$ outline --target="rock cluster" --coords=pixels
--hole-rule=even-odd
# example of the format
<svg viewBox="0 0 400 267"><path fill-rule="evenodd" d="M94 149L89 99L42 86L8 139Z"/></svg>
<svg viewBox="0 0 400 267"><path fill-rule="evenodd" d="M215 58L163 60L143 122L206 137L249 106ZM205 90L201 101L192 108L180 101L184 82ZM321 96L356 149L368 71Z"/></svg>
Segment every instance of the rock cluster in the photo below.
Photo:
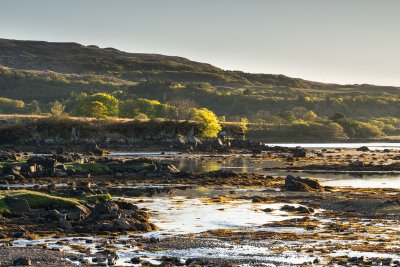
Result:
<svg viewBox="0 0 400 267"><path fill-rule="evenodd" d="M150 215L145 211L140 209L132 203L120 200L104 202L93 205L84 205L78 204L67 208L47 209L34 209L30 208L26 200L8 197L5 200L14 214L17 215L22 214L33 222L40 224L50 225L54 228L60 228L66 231L71 231L83 233L106 232L136 231L145 232L156 230L158 227L149 221Z"/></svg>
<svg viewBox="0 0 400 267"><path fill-rule="evenodd" d="M288 175L285 179L284 189L291 191L307 191L322 190L323 188L319 183L317 180L306 178L297 177L290 175Z"/></svg>

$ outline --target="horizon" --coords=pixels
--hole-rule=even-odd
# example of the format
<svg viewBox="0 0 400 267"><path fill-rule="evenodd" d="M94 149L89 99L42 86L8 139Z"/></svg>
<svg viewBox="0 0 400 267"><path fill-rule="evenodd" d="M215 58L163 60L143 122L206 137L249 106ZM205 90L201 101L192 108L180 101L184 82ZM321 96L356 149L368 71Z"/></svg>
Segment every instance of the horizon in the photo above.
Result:
<svg viewBox="0 0 400 267"><path fill-rule="evenodd" d="M0 23L5 26L0 34L4 39L31 40L54 42L74 42L86 45L96 45L100 47L113 47L122 51L134 53L151 53L183 57L191 60L210 64L225 70L235 70L252 73L277 74L323 83L352 84L369 84L387 86L400 86L399 67L400 53L396 52L400 44L400 39L396 34L396 23L400 21L395 10L400 10L400 3L392 0L386 1L384 5L370 0L337 1L333 4L310 0L299 3L288 0L278 2L253 0L253 5L247 5L239 1L230 1L222 0L217 3L207 0L190 4L177 0L172 0L167 3L157 0L143 2L122 0L112 4L102 1L80 3L75 0L65 3L46 0L40 2L32 3L20 0L2 2L0 13Z"/></svg>

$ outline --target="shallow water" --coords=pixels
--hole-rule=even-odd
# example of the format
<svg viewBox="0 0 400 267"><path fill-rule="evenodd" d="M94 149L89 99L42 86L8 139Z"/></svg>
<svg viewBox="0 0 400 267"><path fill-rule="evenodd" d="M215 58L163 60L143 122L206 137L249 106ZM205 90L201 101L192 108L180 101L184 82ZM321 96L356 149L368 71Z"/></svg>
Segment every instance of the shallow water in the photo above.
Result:
<svg viewBox="0 0 400 267"><path fill-rule="evenodd" d="M216 202L212 202L212 199L204 198L198 198L174 197L139 198L144 203L137 206L144 207L155 212L151 219L160 229L156 235L197 233L224 228L230 229L235 228L239 228L260 227L264 224L288 219L301 218L303 216L291 216L286 212L279 210L285 203L261 204L257 204L253 203L249 200L233 200L222 203ZM269 207L274 211L267 213L262 210ZM294 207L299 205L292 204Z"/></svg>
<svg viewBox="0 0 400 267"><path fill-rule="evenodd" d="M294 148L299 146L305 148L321 149L325 148L328 149L334 149L338 148L345 149L355 149L364 146L368 147L371 150L380 150L389 149L400 150L400 143L380 142L367 142L365 143L267 143L264 145L269 146L278 146Z"/></svg>

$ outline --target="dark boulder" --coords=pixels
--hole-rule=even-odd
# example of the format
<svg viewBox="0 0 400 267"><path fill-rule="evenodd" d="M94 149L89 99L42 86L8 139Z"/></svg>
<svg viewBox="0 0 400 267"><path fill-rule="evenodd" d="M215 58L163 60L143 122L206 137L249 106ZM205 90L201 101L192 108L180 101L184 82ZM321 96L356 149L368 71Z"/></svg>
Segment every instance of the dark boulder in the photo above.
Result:
<svg viewBox="0 0 400 267"><path fill-rule="evenodd" d="M356 151L367 152L371 150L366 146L363 146L356 149L358 150Z"/></svg>
<svg viewBox="0 0 400 267"><path fill-rule="evenodd" d="M18 213L28 213L30 212L30 208L29 204L26 199L21 199L10 197L6 197L4 200L7 205L11 208L13 212Z"/></svg>
<svg viewBox="0 0 400 267"><path fill-rule="evenodd" d="M296 158L302 157L306 157L307 152L306 149L300 148L295 148L293 149L292 150L292 156Z"/></svg>
<svg viewBox="0 0 400 267"><path fill-rule="evenodd" d="M59 222L59 226L63 229L68 230L72 230L73 228L70 222L69 222L65 219L60 219Z"/></svg>
<svg viewBox="0 0 400 267"><path fill-rule="evenodd" d="M297 207L289 205L285 205L279 210L290 212L296 212L300 213L309 214L313 213L315 211L311 208L308 208L303 206L299 206Z"/></svg>
<svg viewBox="0 0 400 267"><path fill-rule="evenodd" d="M130 202L121 200L116 200L118 201L114 201L118 206L121 209L127 210L134 211L138 210L138 206L137 206Z"/></svg>
<svg viewBox="0 0 400 267"><path fill-rule="evenodd" d="M117 204L113 202L105 202L107 203L103 203L96 205L92 211L91 216L94 217L102 215L109 215L115 213L119 210L119 208Z"/></svg>
<svg viewBox="0 0 400 267"><path fill-rule="evenodd" d="M132 227L130 223L125 219L121 218L117 219L113 222L114 227L118 230L128 230L132 229Z"/></svg>
<svg viewBox="0 0 400 267"><path fill-rule="evenodd" d="M288 175L285 180L284 189L291 191L311 191L324 189L322 187L317 180L307 178L295 177L291 175Z"/></svg>
<svg viewBox="0 0 400 267"><path fill-rule="evenodd" d="M13 262L13 266L31 266L32 264L31 259L30 259L26 257L22 257L15 259Z"/></svg>

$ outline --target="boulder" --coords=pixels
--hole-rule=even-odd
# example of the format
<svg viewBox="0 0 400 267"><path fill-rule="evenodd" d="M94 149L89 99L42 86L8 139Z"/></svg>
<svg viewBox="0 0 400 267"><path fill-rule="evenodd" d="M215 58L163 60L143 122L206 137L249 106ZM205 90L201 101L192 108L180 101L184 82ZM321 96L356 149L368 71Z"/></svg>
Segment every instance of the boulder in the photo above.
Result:
<svg viewBox="0 0 400 267"><path fill-rule="evenodd" d="M291 191L308 191L319 190L323 189L322 187L317 180L307 178L295 177L291 175L288 175L285 180L284 189Z"/></svg>
<svg viewBox="0 0 400 267"><path fill-rule="evenodd" d="M66 214L67 219L71 221L79 221L83 219L84 217L84 215L79 211L73 211L75 212L70 212Z"/></svg>
<svg viewBox="0 0 400 267"><path fill-rule="evenodd" d="M95 225L95 229L99 231L112 231L114 229L114 225L111 223L99 223Z"/></svg>
<svg viewBox="0 0 400 267"><path fill-rule="evenodd" d="M291 212L295 212L309 214L313 213L315 211L311 208L308 208L304 206L299 206L297 207L289 205L285 205L280 209L283 211Z"/></svg>
<svg viewBox="0 0 400 267"><path fill-rule="evenodd" d="M119 201L114 201L118 206L121 209L133 211L137 211L139 209L138 206L137 206L130 202L121 200L117 200Z"/></svg>
<svg viewBox="0 0 400 267"><path fill-rule="evenodd" d="M63 229L67 230L71 230L73 228L70 222L69 222L65 219L60 219L59 222L59 226Z"/></svg>
<svg viewBox="0 0 400 267"><path fill-rule="evenodd" d="M13 212L18 213L28 213L30 212L30 208L29 204L26 199L21 199L10 197L6 197L4 200L7 205L11 208Z"/></svg>
<svg viewBox="0 0 400 267"><path fill-rule="evenodd" d="M118 219L113 222L114 227L119 230L130 230L132 227L129 222L125 219L121 218Z"/></svg>
<svg viewBox="0 0 400 267"><path fill-rule="evenodd" d="M92 216L93 215L110 214L118 211L119 209L118 205L116 203L112 202L105 202L107 203L103 203L96 205L92 212Z"/></svg>
<svg viewBox="0 0 400 267"><path fill-rule="evenodd" d="M13 266L31 266L32 264L31 259L30 259L26 257L22 257L15 259L13 262Z"/></svg>
<svg viewBox="0 0 400 267"><path fill-rule="evenodd" d="M358 150L356 151L367 152L371 150L366 146L363 146L356 149Z"/></svg>
<svg viewBox="0 0 400 267"><path fill-rule="evenodd" d="M302 157L306 157L307 152L306 149L300 148L295 148L293 149L292 150L292 156L296 158Z"/></svg>
<svg viewBox="0 0 400 267"><path fill-rule="evenodd" d="M56 210L50 210L46 212L42 217L48 220L50 220L57 221L61 219L65 219L66 217L66 215Z"/></svg>

